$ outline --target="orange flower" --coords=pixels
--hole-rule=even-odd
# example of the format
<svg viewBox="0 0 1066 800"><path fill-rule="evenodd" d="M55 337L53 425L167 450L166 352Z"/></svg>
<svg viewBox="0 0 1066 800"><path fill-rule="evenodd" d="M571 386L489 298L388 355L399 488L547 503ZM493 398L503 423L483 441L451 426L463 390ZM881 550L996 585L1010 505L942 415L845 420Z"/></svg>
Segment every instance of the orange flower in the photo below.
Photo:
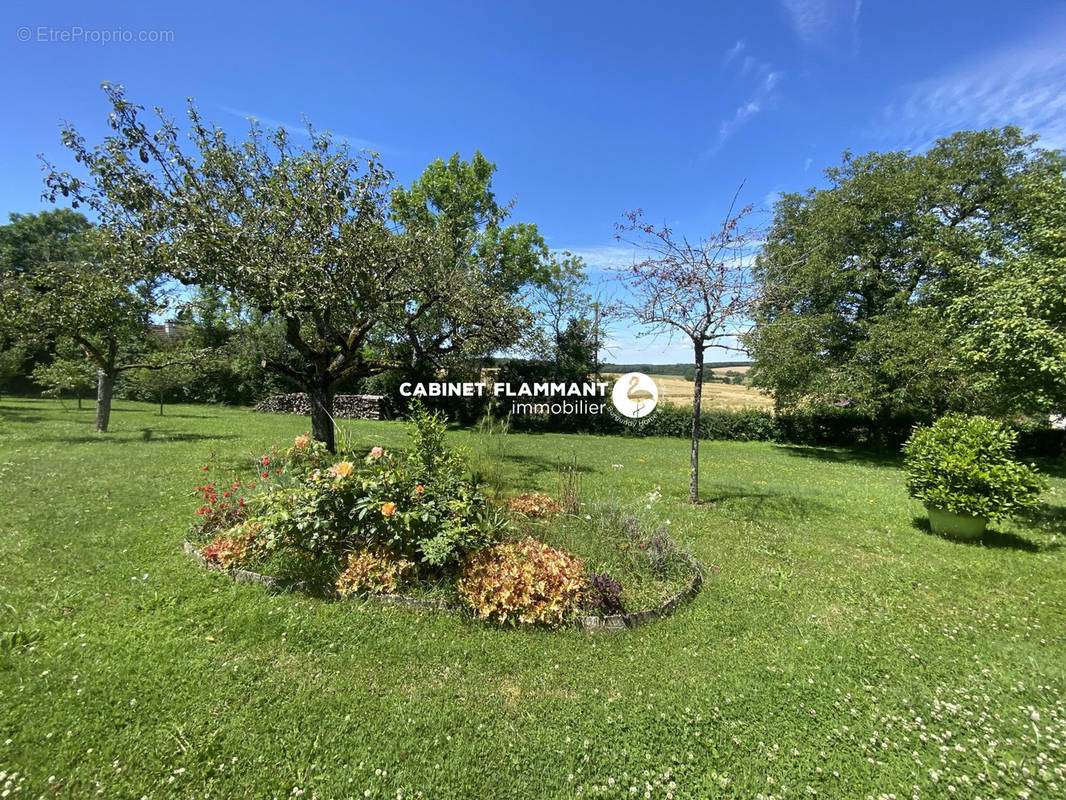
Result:
<svg viewBox="0 0 1066 800"><path fill-rule="evenodd" d="M310 437L306 435L300 435L295 438L295 444L296 448L301 449L307 448L310 444Z"/></svg>
<svg viewBox="0 0 1066 800"><path fill-rule="evenodd" d="M331 470L334 475L341 478L350 476L354 472L354 467L352 463L347 461L343 461L332 466Z"/></svg>
<svg viewBox="0 0 1066 800"><path fill-rule="evenodd" d="M418 485L414 488L417 494L421 494L424 492L424 488L422 485Z"/></svg>
<svg viewBox="0 0 1066 800"><path fill-rule="evenodd" d="M382 505L381 509L381 513L386 517L390 516L395 513L396 508L396 504L393 502L387 502Z"/></svg>

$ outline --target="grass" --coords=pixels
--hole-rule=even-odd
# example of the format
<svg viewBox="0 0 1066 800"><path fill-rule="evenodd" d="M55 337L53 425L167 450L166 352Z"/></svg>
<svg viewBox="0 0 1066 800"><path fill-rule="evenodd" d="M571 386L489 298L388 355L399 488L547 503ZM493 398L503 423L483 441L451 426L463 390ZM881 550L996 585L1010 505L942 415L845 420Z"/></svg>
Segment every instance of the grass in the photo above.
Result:
<svg viewBox="0 0 1066 800"><path fill-rule="evenodd" d="M82 797L735 797L1053 797L1066 788L1066 600L1064 471L1049 464L1058 495L1034 518L1002 527L979 546L946 541L921 528L921 508L907 497L896 460L853 451L743 443L707 443L703 448L703 505L686 506L687 443L681 440L509 434L505 456L512 488L556 491L556 464L577 453L585 503L640 502L659 484L664 496L651 510L701 561L718 566L698 598L661 623L615 635L501 630L447 614L276 594L195 568L178 547L195 503L190 491L209 452L233 464L307 429L306 419L178 405L160 419L151 405L118 402L109 436L90 435L91 410L65 412L49 402L3 399L0 408L0 781L15 796ZM351 423L352 435L367 444L402 445L404 429L395 423ZM456 431L453 440L475 450L482 445L474 435Z"/></svg>

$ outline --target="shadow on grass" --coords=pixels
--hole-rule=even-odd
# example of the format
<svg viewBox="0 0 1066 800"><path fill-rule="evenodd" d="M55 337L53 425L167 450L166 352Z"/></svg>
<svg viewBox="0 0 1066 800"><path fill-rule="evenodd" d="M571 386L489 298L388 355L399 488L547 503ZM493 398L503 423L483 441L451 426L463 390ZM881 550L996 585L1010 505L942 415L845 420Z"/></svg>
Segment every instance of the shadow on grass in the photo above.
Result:
<svg viewBox="0 0 1066 800"><path fill-rule="evenodd" d="M1034 510L1030 511L1023 516L1022 520L1029 526L1041 529L1042 532L1058 536L1066 537L1066 507L1044 504Z"/></svg>
<svg viewBox="0 0 1066 800"><path fill-rule="evenodd" d="M857 447L823 447L800 445L779 444L773 446L777 450L793 456L814 459L834 463L850 463L875 466L898 467L902 465L903 458L901 454L897 452L870 450Z"/></svg>
<svg viewBox="0 0 1066 800"><path fill-rule="evenodd" d="M514 488L522 491L542 489L546 486L542 476L547 475L553 476L548 486L554 486L558 481L558 475L561 468L570 468L571 463L565 459L523 454L505 454L501 458L511 469L508 479ZM583 476L594 474L596 470L591 467L578 463L575 470Z"/></svg>
<svg viewBox="0 0 1066 800"><path fill-rule="evenodd" d="M982 547L996 549L1006 549L1032 553L1041 553L1057 551L1063 548L1063 543L1057 540L1050 542L1040 542L1009 532L1005 532L992 529L987 529L981 538L972 540L964 540L933 532L927 517L915 517L912 521L912 525L923 532L965 547Z"/></svg>
<svg viewBox="0 0 1066 800"><path fill-rule="evenodd" d="M1055 459L1045 458L1032 459L1040 471L1051 477L1059 479L1066 479L1066 458L1059 458ZM1021 460L1027 462L1031 460L1023 458Z"/></svg>
<svg viewBox="0 0 1066 800"><path fill-rule="evenodd" d="M164 420L168 418L179 419L218 419L218 414L173 413L167 411L162 415L159 414L158 407L153 409L135 408L127 408L119 406L114 406L113 412L121 415L132 414L149 414L157 418Z"/></svg>
<svg viewBox="0 0 1066 800"><path fill-rule="evenodd" d="M701 492L700 505L711 506L734 513L746 519L757 521L779 521L828 516L834 513L833 506L811 498L788 494L739 490L723 487L712 487Z"/></svg>
<svg viewBox="0 0 1066 800"><path fill-rule="evenodd" d="M212 441L231 440L241 438L236 434L204 434L181 432L158 431L150 428L144 428L138 433L112 433L46 437L40 437L41 442L58 442L70 444L97 443L123 444L134 443L163 443Z"/></svg>
<svg viewBox="0 0 1066 800"><path fill-rule="evenodd" d="M5 405L0 402L0 415L10 422L23 423L35 423L44 421L48 418L37 411L29 411L17 406Z"/></svg>

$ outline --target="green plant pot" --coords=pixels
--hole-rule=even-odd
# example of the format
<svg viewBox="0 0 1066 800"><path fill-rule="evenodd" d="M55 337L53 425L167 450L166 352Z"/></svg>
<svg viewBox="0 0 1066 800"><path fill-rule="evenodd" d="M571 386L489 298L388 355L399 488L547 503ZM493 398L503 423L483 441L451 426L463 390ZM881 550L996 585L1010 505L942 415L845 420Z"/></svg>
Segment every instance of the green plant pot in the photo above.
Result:
<svg viewBox="0 0 1066 800"><path fill-rule="evenodd" d="M984 518L963 514L957 514L933 507L926 506L931 528L933 532L952 538L962 540L970 540L979 539L985 531L988 520Z"/></svg>

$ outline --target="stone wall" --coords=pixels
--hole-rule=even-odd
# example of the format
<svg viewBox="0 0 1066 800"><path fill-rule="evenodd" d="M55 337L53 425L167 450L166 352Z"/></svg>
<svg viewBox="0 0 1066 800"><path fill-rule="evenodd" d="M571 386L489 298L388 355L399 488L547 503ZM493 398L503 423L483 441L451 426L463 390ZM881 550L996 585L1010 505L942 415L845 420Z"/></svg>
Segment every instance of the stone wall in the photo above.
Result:
<svg viewBox="0 0 1066 800"><path fill-rule="evenodd" d="M339 394L334 397L333 417L338 418L361 419L391 419L393 415L391 404L386 396L378 395L359 395ZM292 393L268 397L255 406L254 410L260 412L310 415L310 401L307 393Z"/></svg>

